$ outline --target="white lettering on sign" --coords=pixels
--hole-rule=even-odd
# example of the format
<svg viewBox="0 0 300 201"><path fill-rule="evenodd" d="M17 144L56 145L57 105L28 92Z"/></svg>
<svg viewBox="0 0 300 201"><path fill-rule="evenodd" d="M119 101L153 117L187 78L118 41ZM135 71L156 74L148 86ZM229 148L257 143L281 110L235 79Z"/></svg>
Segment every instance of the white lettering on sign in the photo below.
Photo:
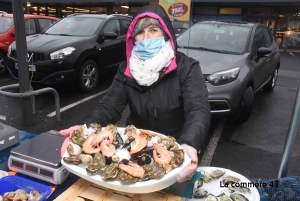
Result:
<svg viewBox="0 0 300 201"><path fill-rule="evenodd" d="M0 140L0 144L4 144L4 140L2 140L1 142Z"/></svg>

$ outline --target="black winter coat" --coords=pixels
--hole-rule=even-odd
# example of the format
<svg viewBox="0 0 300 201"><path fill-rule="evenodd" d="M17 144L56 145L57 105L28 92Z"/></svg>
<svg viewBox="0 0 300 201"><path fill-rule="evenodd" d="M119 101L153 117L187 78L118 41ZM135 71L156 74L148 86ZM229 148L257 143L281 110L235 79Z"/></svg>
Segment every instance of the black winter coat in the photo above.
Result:
<svg viewBox="0 0 300 201"><path fill-rule="evenodd" d="M103 126L111 123L113 124L120 120L123 111L128 103L131 113L127 120L127 125L131 124L137 127L154 131L167 135L174 136L180 144L187 144L198 150L201 148L210 125L210 109L208 101L208 92L205 85L205 81L198 62L182 53L175 51L177 67L164 75L156 82L151 86L147 87L139 85L133 77L128 76L125 72L128 61L121 64L117 73L108 92L94 111L80 122L81 124L98 123ZM169 30L169 37L174 43L176 48L175 34L170 21L167 15L161 6L157 5L153 11L153 6L146 6L139 10L136 17L145 12L154 12L163 19ZM129 26L127 37L127 49L132 40L131 33L135 24L134 19L130 28ZM127 51L127 58L131 49Z"/></svg>

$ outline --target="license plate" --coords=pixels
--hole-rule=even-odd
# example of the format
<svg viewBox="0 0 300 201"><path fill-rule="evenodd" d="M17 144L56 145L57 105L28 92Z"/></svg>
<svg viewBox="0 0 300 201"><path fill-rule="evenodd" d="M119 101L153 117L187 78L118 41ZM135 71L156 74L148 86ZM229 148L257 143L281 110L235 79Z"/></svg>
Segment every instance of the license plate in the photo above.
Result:
<svg viewBox="0 0 300 201"><path fill-rule="evenodd" d="M34 65L29 64L28 67L29 67L29 71L34 71L35 73L36 69L36 66ZM15 63L15 69L18 69L18 65L19 64Z"/></svg>

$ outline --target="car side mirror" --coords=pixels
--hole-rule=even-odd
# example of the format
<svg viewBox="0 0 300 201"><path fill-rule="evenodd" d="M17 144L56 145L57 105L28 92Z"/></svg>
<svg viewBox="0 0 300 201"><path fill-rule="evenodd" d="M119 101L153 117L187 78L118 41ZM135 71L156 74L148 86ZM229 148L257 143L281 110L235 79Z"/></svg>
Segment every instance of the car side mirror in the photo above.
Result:
<svg viewBox="0 0 300 201"><path fill-rule="evenodd" d="M261 58L271 53L273 51L269 48L266 48L262 47L258 49L257 52L256 62L258 62L260 58Z"/></svg>
<svg viewBox="0 0 300 201"><path fill-rule="evenodd" d="M106 32L106 34L105 32L103 36L104 38L105 39L115 39L119 36L115 33L113 32Z"/></svg>
<svg viewBox="0 0 300 201"><path fill-rule="evenodd" d="M258 49L257 54L258 57L262 57L266 55L271 53L273 51L269 48L266 48L262 47Z"/></svg>

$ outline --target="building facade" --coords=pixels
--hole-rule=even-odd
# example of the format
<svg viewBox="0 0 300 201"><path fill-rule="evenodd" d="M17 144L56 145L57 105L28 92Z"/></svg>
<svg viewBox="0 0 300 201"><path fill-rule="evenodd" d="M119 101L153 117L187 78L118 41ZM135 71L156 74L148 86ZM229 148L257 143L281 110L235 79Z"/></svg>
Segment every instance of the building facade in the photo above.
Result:
<svg viewBox="0 0 300 201"><path fill-rule="evenodd" d="M265 24L271 28L274 33L288 30L300 32L300 0L227 0L226 2L219 0L192 0L191 11L191 18L193 21L214 20L232 20L256 22ZM116 1L110 0L98 1L100 0L87 0L83 1L73 0L28 0L24 2L24 13L53 16L61 18L73 13L85 13L106 14L119 13L126 14L131 16L142 6L150 4L159 4L158 0L129 0L125 1L121 0ZM0 0L0 11L12 12L11 0Z"/></svg>

